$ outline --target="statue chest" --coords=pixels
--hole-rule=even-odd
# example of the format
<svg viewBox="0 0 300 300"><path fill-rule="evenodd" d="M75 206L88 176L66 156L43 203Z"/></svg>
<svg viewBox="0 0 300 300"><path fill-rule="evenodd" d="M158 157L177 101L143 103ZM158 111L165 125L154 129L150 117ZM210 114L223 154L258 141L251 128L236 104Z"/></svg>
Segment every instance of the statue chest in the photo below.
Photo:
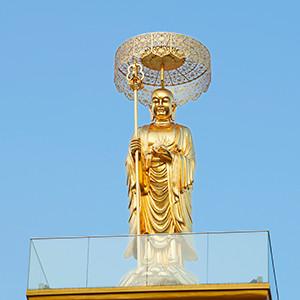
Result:
<svg viewBox="0 0 300 300"><path fill-rule="evenodd" d="M173 128L169 128L165 129L163 128L159 130L157 129L152 130L150 129L148 130L147 139L147 143L148 147L158 147L160 146L169 147L173 146L176 139L176 131L174 127Z"/></svg>

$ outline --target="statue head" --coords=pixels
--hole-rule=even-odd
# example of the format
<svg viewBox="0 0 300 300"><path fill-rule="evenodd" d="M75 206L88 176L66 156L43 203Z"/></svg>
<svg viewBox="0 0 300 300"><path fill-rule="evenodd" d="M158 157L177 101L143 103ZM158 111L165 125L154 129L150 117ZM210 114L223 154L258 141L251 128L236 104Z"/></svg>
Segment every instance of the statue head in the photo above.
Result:
<svg viewBox="0 0 300 300"><path fill-rule="evenodd" d="M153 120L162 121L173 120L172 117L173 113L175 112L176 106L173 102L174 96L173 98L173 93L169 90L164 88L160 88L155 90L154 90L152 94L152 102L150 106L151 115Z"/></svg>

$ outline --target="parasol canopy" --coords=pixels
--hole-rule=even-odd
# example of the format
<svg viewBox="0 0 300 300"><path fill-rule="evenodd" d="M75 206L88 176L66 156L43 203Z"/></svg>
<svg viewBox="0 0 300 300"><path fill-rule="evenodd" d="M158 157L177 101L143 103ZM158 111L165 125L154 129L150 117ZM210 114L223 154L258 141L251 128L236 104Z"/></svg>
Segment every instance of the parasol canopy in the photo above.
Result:
<svg viewBox="0 0 300 300"><path fill-rule="evenodd" d="M208 49L198 41L182 34L167 32L152 32L139 35L132 38L123 43L118 49L115 56L114 77L114 81L118 91L125 94L127 98L134 99L134 94L128 83L127 77L128 67L135 62L142 65L144 75L143 82L144 88L139 91L139 102L147 106L151 103L152 91L162 86L162 71L163 73L163 85L173 92L176 105L182 105L191 100L196 100L204 92L206 92L209 86L211 77L210 56Z"/></svg>

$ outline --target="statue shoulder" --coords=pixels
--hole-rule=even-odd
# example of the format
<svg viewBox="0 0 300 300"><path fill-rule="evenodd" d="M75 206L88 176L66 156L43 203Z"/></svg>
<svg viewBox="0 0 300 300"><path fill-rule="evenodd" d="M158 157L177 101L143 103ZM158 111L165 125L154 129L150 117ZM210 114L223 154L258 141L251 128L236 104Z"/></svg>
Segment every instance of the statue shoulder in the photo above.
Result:
<svg viewBox="0 0 300 300"><path fill-rule="evenodd" d="M178 130L179 130L184 134L191 135L191 130L186 126L179 124L176 123L175 125Z"/></svg>
<svg viewBox="0 0 300 300"><path fill-rule="evenodd" d="M148 124L144 125L143 125L138 128L139 133L140 132L147 131L150 125Z"/></svg>
<svg viewBox="0 0 300 300"><path fill-rule="evenodd" d="M149 125L142 125L144 126L140 126L138 129L138 133L140 137L143 136L148 133Z"/></svg>

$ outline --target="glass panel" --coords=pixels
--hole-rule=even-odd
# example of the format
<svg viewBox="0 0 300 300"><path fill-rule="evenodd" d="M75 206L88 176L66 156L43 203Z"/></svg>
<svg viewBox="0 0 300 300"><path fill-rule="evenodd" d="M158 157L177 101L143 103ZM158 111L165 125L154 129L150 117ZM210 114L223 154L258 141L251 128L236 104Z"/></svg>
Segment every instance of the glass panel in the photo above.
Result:
<svg viewBox="0 0 300 300"><path fill-rule="evenodd" d="M268 282L268 254L267 249L268 241L266 232L242 233L210 234L208 236L208 272L207 270L208 283L247 283Z"/></svg>
<svg viewBox="0 0 300 300"><path fill-rule="evenodd" d="M272 248L270 237L269 238L268 242L269 260L268 262L269 266L269 279L270 287L272 298L272 300L279 300L278 290L277 283L275 279L275 270L273 266L273 263Z"/></svg>
<svg viewBox="0 0 300 300"><path fill-rule="evenodd" d="M207 245L208 241L208 234L204 233L202 234L197 234L190 236L190 239L194 249L196 256L194 259L185 260L184 263L186 270L190 272L195 275L197 279L197 283L202 284L207 284L208 282L208 249Z"/></svg>
<svg viewBox="0 0 300 300"><path fill-rule="evenodd" d="M39 289L48 288L49 286L47 279L44 272L43 271L43 266L42 266L34 244L34 241L30 241L30 257L29 272L28 285L28 289Z"/></svg>
<svg viewBox="0 0 300 300"><path fill-rule="evenodd" d="M231 232L229 233L215 233L155 235L108 237L60 238L52 239L33 239L31 243L28 289L57 288L137 286L142 285L178 285L228 283L251 283L268 282L268 269L273 266L269 263L268 232Z"/></svg>
<svg viewBox="0 0 300 300"><path fill-rule="evenodd" d="M88 239L78 239L74 238L70 239L38 239L32 241L32 248L36 253L40 264L30 267L30 270L35 270L37 266L45 276L46 281L49 288L84 287L86 286L86 276L88 249ZM31 287L36 289L41 288L37 283L32 272L30 272L30 282L32 282Z"/></svg>
<svg viewBox="0 0 300 300"><path fill-rule="evenodd" d="M136 241L136 237L116 237L90 238L90 253L88 271L88 287L113 287L121 285L124 276L136 267L136 261L132 255L134 254L131 249L134 245ZM145 240L146 236L140 239Z"/></svg>

